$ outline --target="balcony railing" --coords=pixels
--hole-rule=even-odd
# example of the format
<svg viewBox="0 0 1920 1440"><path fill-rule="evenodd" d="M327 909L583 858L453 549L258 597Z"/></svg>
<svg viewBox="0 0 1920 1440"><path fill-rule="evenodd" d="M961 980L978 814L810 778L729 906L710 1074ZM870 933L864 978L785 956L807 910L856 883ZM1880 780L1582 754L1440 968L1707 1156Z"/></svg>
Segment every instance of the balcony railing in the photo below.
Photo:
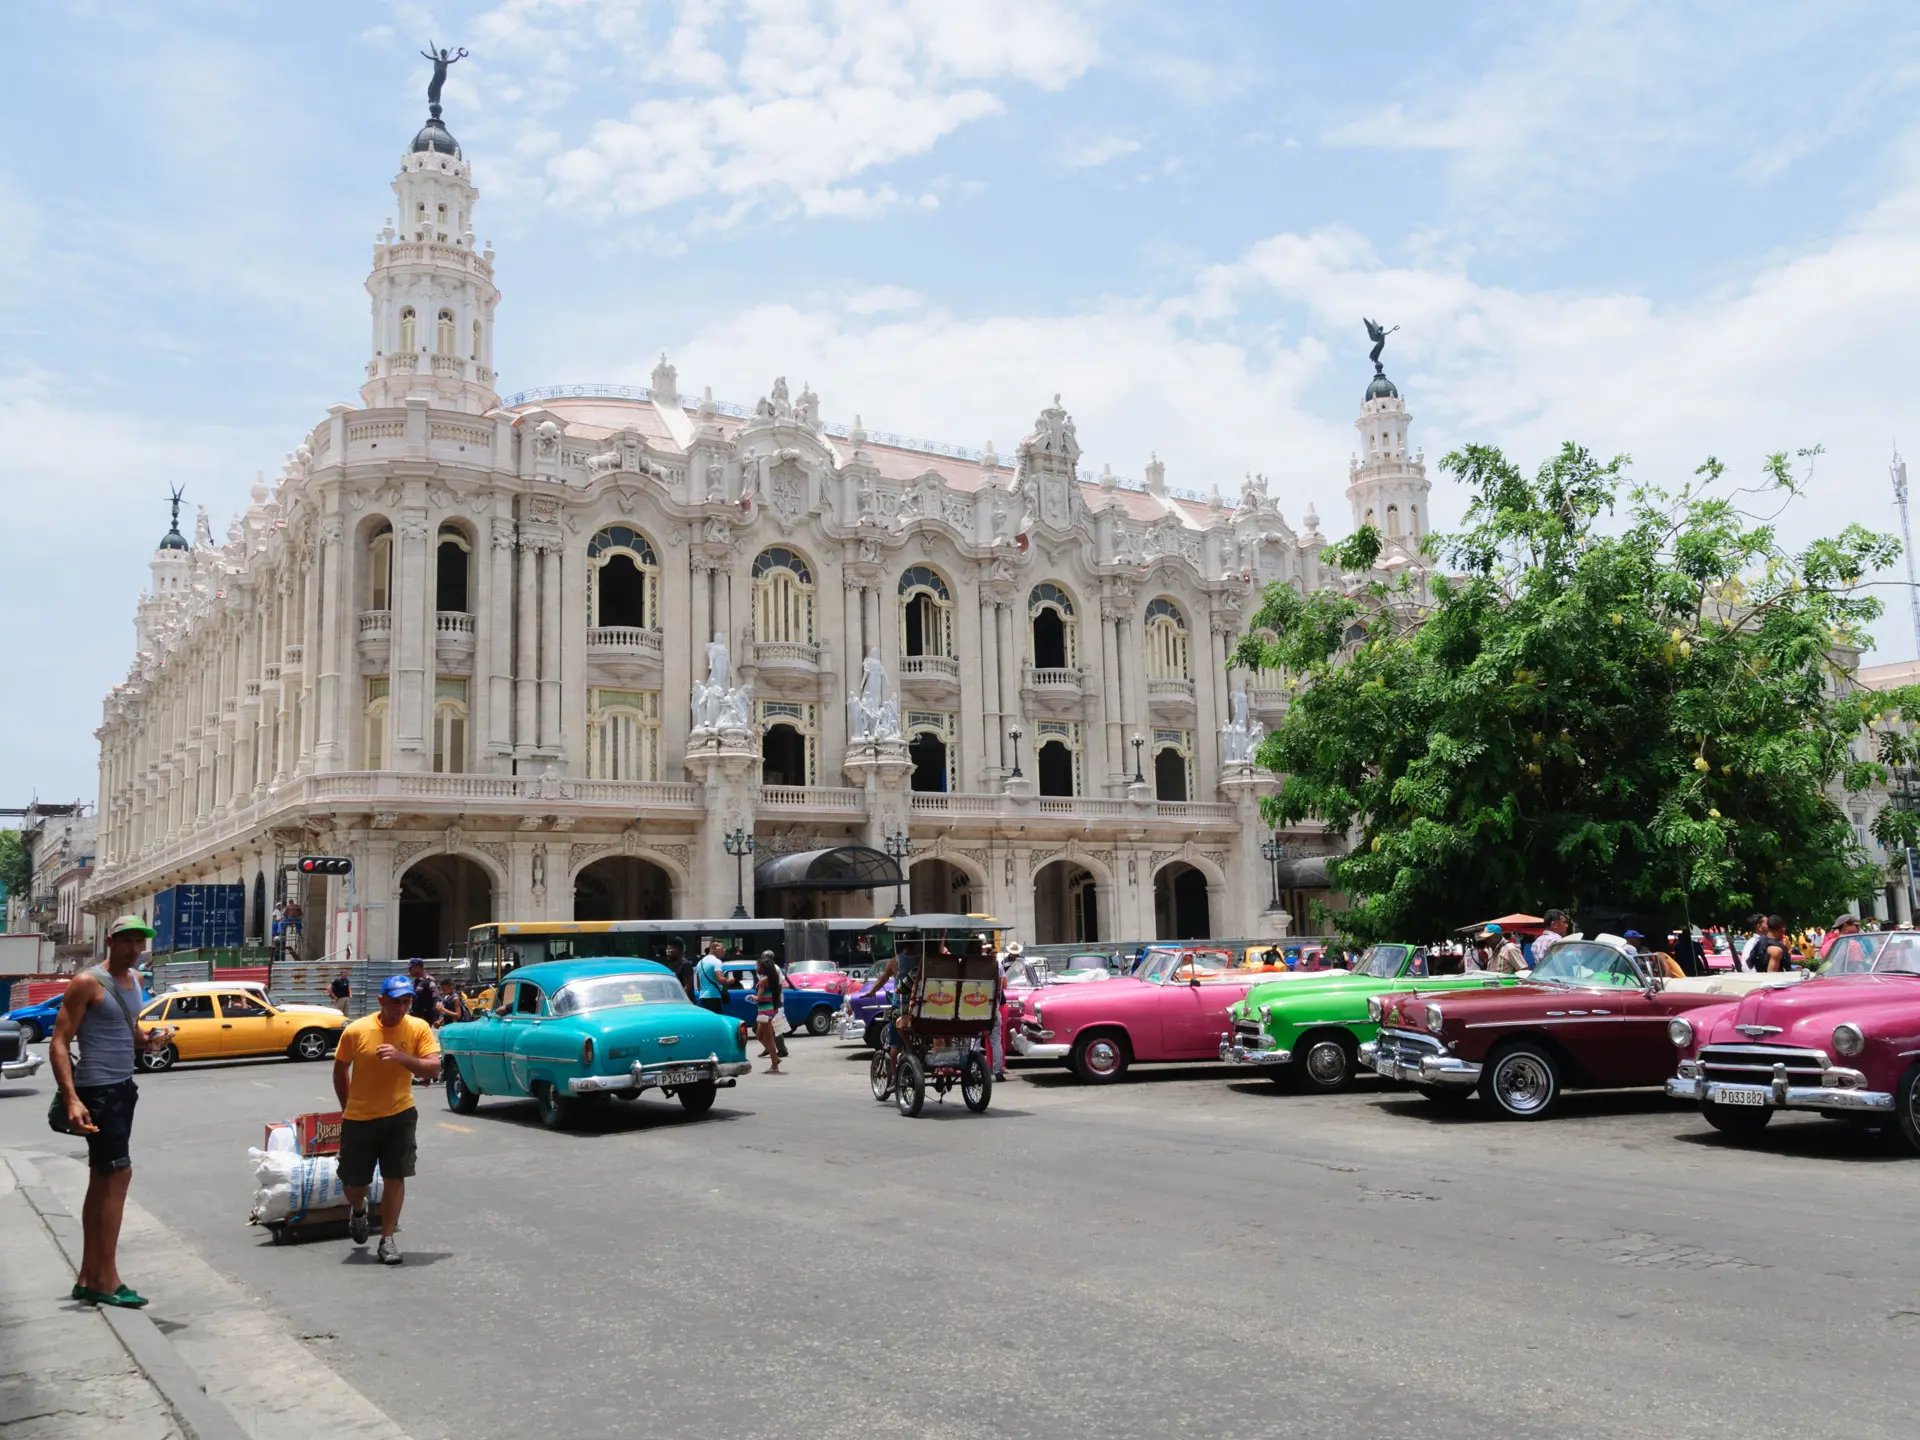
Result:
<svg viewBox="0 0 1920 1440"><path fill-rule="evenodd" d="M949 656L931 655L901 657L901 675L903 679L930 679L957 682L959 677L958 659Z"/></svg>
<svg viewBox="0 0 1920 1440"><path fill-rule="evenodd" d="M1194 695L1194 682L1190 679L1170 677L1149 678L1147 685L1148 701L1193 703Z"/></svg>
<svg viewBox="0 0 1920 1440"><path fill-rule="evenodd" d="M358 629L361 636L367 638L390 638L391 630L391 612L385 609L362 611L358 618Z"/></svg>
<svg viewBox="0 0 1920 1440"><path fill-rule="evenodd" d="M813 643L756 641L754 645L754 658L758 665L791 665L817 668L820 662L820 647Z"/></svg>
<svg viewBox="0 0 1920 1440"><path fill-rule="evenodd" d="M658 659L663 653L662 631L657 630L623 626L591 627L587 632L587 644L589 651L605 651L638 652Z"/></svg>
<svg viewBox="0 0 1920 1440"><path fill-rule="evenodd" d="M475 617L472 613L453 611L437 611L436 616L435 633L440 636L473 636L475 632Z"/></svg>
<svg viewBox="0 0 1920 1440"><path fill-rule="evenodd" d="M456 355L437 355L432 356L434 374L459 378L463 375L465 362Z"/></svg>
<svg viewBox="0 0 1920 1440"><path fill-rule="evenodd" d="M760 792L761 803L771 807L804 807L854 813L861 813L865 807L865 791L847 787L801 786L763 786Z"/></svg>
<svg viewBox="0 0 1920 1440"><path fill-rule="evenodd" d="M1057 689L1078 692L1082 689L1084 671L1076 667L1031 667L1028 672L1031 686L1038 689Z"/></svg>

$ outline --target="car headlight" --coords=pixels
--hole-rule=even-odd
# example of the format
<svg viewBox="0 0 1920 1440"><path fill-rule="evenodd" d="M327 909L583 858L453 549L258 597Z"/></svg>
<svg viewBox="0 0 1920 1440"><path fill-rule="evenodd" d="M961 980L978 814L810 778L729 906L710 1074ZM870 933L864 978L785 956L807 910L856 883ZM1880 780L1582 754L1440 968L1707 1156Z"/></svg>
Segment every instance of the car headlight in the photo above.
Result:
<svg viewBox="0 0 1920 1440"><path fill-rule="evenodd" d="M1036 1023L1043 1023L1043 1014L1042 1007L1036 1004L1033 1014L1033 1017Z"/></svg>
<svg viewBox="0 0 1920 1440"><path fill-rule="evenodd" d="M1370 996L1367 1001L1367 1017L1370 1022L1378 1024L1382 1018L1383 1006L1380 996Z"/></svg>
<svg viewBox="0 0 1920 1440"><path fill-rule="evenodd" d="M1684 1049L1692 1044L1695 1032L1691 1022L1683 1018L1672 1018L1667 1027L1667 1034L1670 1041L1676 1048Z"/></svg>
<svg viewBox="0 0 1920 1440"><path fill-rule="evenodd" d="M1443 1018L1440 1006L1436 1004L1428 1004L1425 1008L1425 1016L1426 1026L1429 1031L1436 1034L1441 1033Z"/></svg>
<svg viewBox="0 0 1920 1440"><path fill-rule="evenodd" d="M1833 1046L1838 1055L1853 1056L1860 1054L1864 1048L1865 1040L1864 1034L1858 1025L1851 1023L1843 1023L1836 1026L1832 1033Z"/></svg>
<svg viewBox="0 0 1920 1440"><path fill-rule="evenodd" d="M1272 1005L1263 1005L1259 1007L1258 1014L1259 1020L1263 1024L1270 1020Z"/></svg>

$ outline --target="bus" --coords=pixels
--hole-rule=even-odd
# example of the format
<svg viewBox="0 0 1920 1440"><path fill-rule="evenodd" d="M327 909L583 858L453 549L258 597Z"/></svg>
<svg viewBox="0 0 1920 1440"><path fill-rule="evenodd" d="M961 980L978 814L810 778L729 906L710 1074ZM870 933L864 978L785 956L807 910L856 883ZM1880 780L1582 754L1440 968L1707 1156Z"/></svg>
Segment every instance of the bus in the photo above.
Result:
<svg viewBox="0 0 1920 1440"><path fill-rule="evenodd" d="M728 959L754 959L769 949L784 968L805 961L825 961L855 976L891 957L893 942L886 917L788 920L772 918L537 922L495 922L470 928L467 988L496 986L504 974L522 965L574 958L634 958L663 961L669 944L678 944L689 963L697 960L715 940L721 943Z"/></svg>

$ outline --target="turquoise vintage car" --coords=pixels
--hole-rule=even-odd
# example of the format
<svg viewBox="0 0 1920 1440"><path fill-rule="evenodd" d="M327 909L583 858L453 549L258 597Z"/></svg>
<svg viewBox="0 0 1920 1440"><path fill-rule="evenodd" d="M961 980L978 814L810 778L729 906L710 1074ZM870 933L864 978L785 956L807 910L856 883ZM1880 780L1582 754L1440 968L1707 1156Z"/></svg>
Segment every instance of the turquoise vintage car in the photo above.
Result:
<svg viewBox="0 0 1920 1440"><path fill-rule="evenodd" d="M440 1032L447 1103L455 1113L472 1115L483 1095L535 1099L542 1123L557 1130L575 1123L583 1106L614 1098L632 1100L651 1088L676 1097L690 1114L702 1114L712 1107L718 1090L751 1068L745 1057L746 1026L693 1005L671 970L654 962L630 959L541 962L514 970L501 981L493 1008L474 1020L447 1025Z"/></svg>
<svg viewBox="0 0 1920 1440"><path fill-rule="evenodd" d="M1430 956L1423 947L1398 943L1374 945L1355 963L1350 973L1298 978L1256 986L1228 1012L1232 1030L1221 1036L1219 1058L1226 1063L1260 1069L1280 1084L1319 1093L1345 1089L1355 1078L1359 1045L1376 1037L1378 1022L1368 1000L1388 993L1489 987L1514 983L1516 978L1480 971L1462 972L1460 957Z"/></svg>

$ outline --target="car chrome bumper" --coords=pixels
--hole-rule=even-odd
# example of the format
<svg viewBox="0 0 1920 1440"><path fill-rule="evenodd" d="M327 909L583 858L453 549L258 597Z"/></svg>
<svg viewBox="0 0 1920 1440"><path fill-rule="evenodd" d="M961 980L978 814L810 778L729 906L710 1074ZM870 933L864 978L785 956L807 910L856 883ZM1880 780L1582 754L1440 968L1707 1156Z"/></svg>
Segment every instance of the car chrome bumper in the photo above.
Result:
<svg viewBox="0 0 1920 1440"><path fill-rule="evenodd" d="M671 1071L690 1069L706 1069L714 1082L723 1087L730 1087L736 1084L734 1077L751 1072L750 1062L719 1062L715 1056L702 1061L662 1062L650 1065L635 1064L626 1075L572 1077L568 1082L568 1088L573 1094L618 1093L633 1093L662 1086L664 1074Z"/></svg>
<svg viewBox="0 0 1920 1440"><path fill-rule="evenodd" d="M1740 1106L1742 1101L1721 1098L1731 1092L1746 1096L1759 1096L1764 1106L1771 1108L1873 1112L1891 1112L1895 1107L1892 1093L1831 1085L1795 1086L1778 1081L1760 1084L1715 1081L1696 1073L1679 1075L1665 1082L1665 1091L1670 1098L1699 1102L1711 1101Z"/></svg>
<svg viewBox="0 0 1920 1440"><path fill-rule="evenodd" d="M1071 1045L1031 1039L1017 1029L1011 1036L1011 1048L1016 1055L1033 1060L1059 1060L1067 1058L1071 1052Z"/></svg>
<svg viewBox="0 0 1920 1440"><path fill-rule="evenodd" d="M1224 1063L1245 1066L1269 1066L1290 1064L1293 1058L1290 1051L1278 1048L1271 1036L1264 1035L1253 1045L1236 1043L1232 1033L1222 1035L1217 1058Z"/></svg>
<svg viewBox="0 0 1920 1440"><path fill-rule="evenodd" d="M1381 1055L1377 1042L1363 1042L1358 1051L1359 1062L1388 1079L1409 1083L1466 1089L1478 1084L1482 1069L1480 1065L1443 1055L1424 1055L1415 1060L1402 1060L1396 1055Z"/></svg>
<svg viewBox="0 0 1920 1440"><path fill-rule="evenodd" d="M0 1063L0 1079L11 1080L30 1078L37 1073L44 1063L44 1057L27 1053L17 1060Z"/></svg>
<svg viewBox="0 0 1920 1440"><path fill-rule="evenodd" d="M836 1034L840 1040L864 1041L868 1025L873 1022L863 1020L856 1016L844 1016L838 1019Z"/></svg>

